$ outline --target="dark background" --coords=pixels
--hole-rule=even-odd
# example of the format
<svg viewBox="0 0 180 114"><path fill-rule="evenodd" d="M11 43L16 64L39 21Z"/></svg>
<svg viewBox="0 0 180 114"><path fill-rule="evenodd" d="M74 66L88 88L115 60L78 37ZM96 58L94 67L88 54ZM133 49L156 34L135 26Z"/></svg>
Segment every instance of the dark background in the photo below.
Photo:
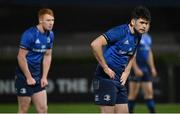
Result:
<svg viewBox="0 0 180 114"><path fill-rule="evenodd" d="M97 62L92 55L90 48L90 42L95 38L110 28L125 23L127 23L131 12L137 5L146 5L150 10L152 15L152 19L150 33L153 39L153 49L159 77L154 80L155 98L157 102L180 102L180 93L178 90L179 73L180 63L180 48L179 44L180 42L179 38L180 34L180 17L179 13L180 9L180 2L177 0L157 0L159 1L151 0L97 0L31 0L0 0L0 70L0 102L16 102L16 98L14 90L14 72L16 65L16 58L20 37L22 32L29 27L36 25L38 23L37 14L38 10L45 7L52 8L55 14L55 24L54 26L55 40L52 65L50 70L49 77L50 81L54 84L54 88L48 92L48 98L49 102L92 102L93 100L91 90L91 82ZM56 80L60 80L61 84L59 86ZM81 88L85 82L85 89ZM142 97L138 99L142 102ZM64 84L67 80L68 84ZM75 88L73 88L73 84L75 84ZM78 84L82 82L82 85Z"/></svg>

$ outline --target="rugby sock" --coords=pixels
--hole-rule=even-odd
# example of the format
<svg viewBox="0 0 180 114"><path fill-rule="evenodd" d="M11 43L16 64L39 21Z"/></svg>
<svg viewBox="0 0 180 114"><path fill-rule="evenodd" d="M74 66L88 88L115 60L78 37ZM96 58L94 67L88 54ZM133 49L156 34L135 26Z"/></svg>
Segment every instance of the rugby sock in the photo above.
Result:
<svg viewBox="0 0 180 114"><path fill-rule="evenodd" d="M146 104L150 112L151 113L155 113L156 112L155 109L155 103L153 99L146 99Z"/></svg>
<svg viewBox="0 0 180 114"><path fill-rule="evenodd" d="M129 113L133 113L135 105L135 100L129 100L128 103Z"/></svg>

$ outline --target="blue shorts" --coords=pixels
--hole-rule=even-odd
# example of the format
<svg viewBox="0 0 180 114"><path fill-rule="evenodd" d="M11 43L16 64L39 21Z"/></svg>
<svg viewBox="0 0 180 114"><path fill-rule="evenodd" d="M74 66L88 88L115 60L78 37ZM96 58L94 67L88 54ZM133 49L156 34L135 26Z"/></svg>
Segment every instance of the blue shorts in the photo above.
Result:
<svg viewBox="0 0 180 114"><path fill-rule="evenodd" d="M45 87L42 88L40 84L31 85L27 85L26 81L21 79L18 79L16 76L15 81L15 87L17 96L32 96L33 94L46 89L45 88Z"/></svg>
<svg viewBox="0 0 180 114"><path fill-rule="evenodd" d="M139 82L147 82L152 81L152 78L151 73L143 73L143 76L139 77L134 75L136 74L132 73L131 72L130 79L129 77L130 81Z"/></svg>
<svg viewBox="0 0 180 114"><path fill-rule="evenodd" d="M120 85L118 86L114 84L113 80L100 78L94 78L93 81L93 86L94 98L95 102L97 105L114 106L116 104L124 104L128 103L127 90L125 86Z"/></svg>

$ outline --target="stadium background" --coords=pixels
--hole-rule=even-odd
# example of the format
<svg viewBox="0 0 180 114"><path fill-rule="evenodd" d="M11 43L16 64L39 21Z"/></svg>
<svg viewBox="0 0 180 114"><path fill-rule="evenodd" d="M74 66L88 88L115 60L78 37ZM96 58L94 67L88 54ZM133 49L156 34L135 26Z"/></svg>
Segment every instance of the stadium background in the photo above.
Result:
<svg viewBox="0 0 180 114"><path fill-rule="evenodd" d="M52 8L55 12L55 24L54 29L55 35L55 39L52 64L49 75L48 98L49 103L70 103L74 102L79 103L83 102L88 103L92 103L93 100L91 86L91 82L97 62L93 57L89 46L91 41L103 32L112 27L124 23L126 23L129 18L130 13L133 8L138 5L145 5L150 9L152 16L152 20L150 33L153 38L153 50L155 54L155 60L158 70L158 78L154 79L155 97L156 103L180 103L180 92L178 88L179 87L180 59L180 32L179 34L180 18L179 14L180 8L180 2L177 0L157 0L159 1L151 0L140 0L136 1L130 0L76 0L33 0L8 0L10 1L2 0L0 2L0 22L1 20L0 36L0 103L17 103L16 99L14 85L14 72L16 65L16 57L21 33L27 28L36 24L37 24L37 12L40 8L45 7ZM138 98L139 103L143 101L142 98Z"/></svg>

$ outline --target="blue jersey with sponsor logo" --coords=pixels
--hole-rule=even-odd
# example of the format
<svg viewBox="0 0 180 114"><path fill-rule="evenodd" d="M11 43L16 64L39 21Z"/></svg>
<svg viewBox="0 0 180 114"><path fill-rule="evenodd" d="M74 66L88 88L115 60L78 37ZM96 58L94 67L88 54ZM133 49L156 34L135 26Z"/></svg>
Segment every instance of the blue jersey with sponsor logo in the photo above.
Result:
<svg viewBox="0 0 180 114"><path fill-rule="evenodd" d="M116 74L114 81L118 83L120 83L120 78L122 73L125 69L128 64L130 59L134 54L136 50L138 44L141 38L141 35L139 34L132 34L128 25L129 24L125 24L113 28L109 30L103 34L106 39L108 43L104 50L104 57L107 64ZM96 70L96 76L104 78L109 78L109 76L107 76L100 65L99 63Z"/></svg>
<svg viewBox="0 0 180 114"><path fill-rule="evenodd" d="M22 35L20 43L20 48L22 48L28 50L27 56L26 57L28 65L28 67L32 76L36 81L38 83L40 80L42 76L42 63L44 55L47 50L47 49L51 49L53 45L54 37L54 33L51 31L46 31L45 33L41 33L36 26L34 27L32 27L26 30ZM19 79L21 79L25 80L25 77L20 68L18 67L16 70L16 74Z"/></svg>
<svg viewBox="0 0 180 114"><path fill-rule="evenodd" d="M143 34L142 37L141 42L140 40L140 45L138 46L136 58L136 63L137 61L138 66L144 73L149 71L148 63L147 63L149 55L149 52L151 48L152 42L151 37L147 34Z"/></svg>

